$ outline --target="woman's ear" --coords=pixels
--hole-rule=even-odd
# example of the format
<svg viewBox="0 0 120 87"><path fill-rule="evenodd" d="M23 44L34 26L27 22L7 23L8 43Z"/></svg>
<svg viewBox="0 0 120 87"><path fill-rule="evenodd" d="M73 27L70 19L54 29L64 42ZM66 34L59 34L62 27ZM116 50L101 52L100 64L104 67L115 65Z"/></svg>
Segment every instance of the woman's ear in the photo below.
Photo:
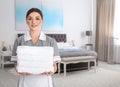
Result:
<svg viewBox="0 0 120 87"><path fill-rule="evenodd" d="M41 24L43 24L43 18L41 21Z"/></svg>
<svg viewBox="0 0 120 87"><path fill-rule="evenodd" d="M43 25L43 21L42 19L40 25L42 26Z"/></svg>
<svg viewBox="0 0 120 87"><path fill-rule="evenodd" d="M26 24L28 24L27 19L26 20Z"/></svg>

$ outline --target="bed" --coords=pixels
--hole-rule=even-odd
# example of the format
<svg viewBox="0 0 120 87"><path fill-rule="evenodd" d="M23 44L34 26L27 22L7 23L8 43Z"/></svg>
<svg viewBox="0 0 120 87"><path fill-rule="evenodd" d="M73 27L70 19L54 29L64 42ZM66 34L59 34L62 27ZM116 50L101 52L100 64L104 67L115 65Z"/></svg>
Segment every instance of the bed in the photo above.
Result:
<svg viewBox="0 0 120 87"><path fill-rule="evenodd" d="M58 73L60 74L61 71L64 71L64 76L66 76L66 72L70 70L75 70L88 68L88 71L92 65L93 66L96 67L97 55L98 54L94 51L89 51L85 49L74 47L76 46L71 46L70 44L65 41L67 41L66 38L66 34L46 34L49 36L56 39L60 54L61 60L61 61L58 65Z"/></svg>

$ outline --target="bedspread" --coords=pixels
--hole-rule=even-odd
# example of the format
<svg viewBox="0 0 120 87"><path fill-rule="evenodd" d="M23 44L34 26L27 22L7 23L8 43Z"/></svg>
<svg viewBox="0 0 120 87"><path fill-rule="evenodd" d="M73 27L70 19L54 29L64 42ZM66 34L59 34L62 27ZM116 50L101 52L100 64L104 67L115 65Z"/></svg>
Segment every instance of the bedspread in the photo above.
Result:
<svg viewBox="0 0 120 87"><path fill-rule="evenodd" d="M84 56L93 56L97 57L97 53L94 51L90 51L83 49L60 49L60 56L63 57L71 57Z"/></svg>

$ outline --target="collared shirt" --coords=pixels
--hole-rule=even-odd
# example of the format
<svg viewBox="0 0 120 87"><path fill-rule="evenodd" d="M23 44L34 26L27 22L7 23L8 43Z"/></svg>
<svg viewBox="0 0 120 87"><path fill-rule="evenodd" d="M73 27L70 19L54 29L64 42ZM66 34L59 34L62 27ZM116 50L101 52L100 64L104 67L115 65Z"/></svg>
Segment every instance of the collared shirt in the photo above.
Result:
<svg viewBox="0 0 120 87"><path fill-rule="evenodd" d="M38 41L35 45L32 41L32 39L28 31L26 34L25 32L25 35L19 37L15 40L13 49L12 54L11 61L16 61L16 54L17 46L49 46L54 48L54 59L52 60L56 61L60 61L61 60L60 58L58 49L55 39L52 38L46 35L42 32L41 33ZM52 78L51 76L43 75L39 74L41 75L32 75L24 76L20 75L18 86L19 87L53 87Z"/></svg>
<svg viewBox="0 0 120 87"><path fill-rule="evenodd" d="M27 41L32 39L29 32L26 32L24 36L24 40ZM46 40L46 36L41 30L41 33L39 39L40 40Z"/></svg>

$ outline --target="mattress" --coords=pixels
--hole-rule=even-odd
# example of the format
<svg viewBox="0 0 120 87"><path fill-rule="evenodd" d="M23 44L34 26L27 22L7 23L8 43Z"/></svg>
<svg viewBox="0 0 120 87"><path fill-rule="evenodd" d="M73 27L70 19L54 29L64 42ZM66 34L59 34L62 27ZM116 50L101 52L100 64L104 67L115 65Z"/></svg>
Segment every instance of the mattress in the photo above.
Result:
<svg viewBox="0 0 120 87"><path fill-rule="evenodd" d="M66 57L71 57L84 56L92 56L97 57L97 53L94 51L90 51L83 49L60 49L60 54L61 58L65 57L68 58Z"/></svg>

